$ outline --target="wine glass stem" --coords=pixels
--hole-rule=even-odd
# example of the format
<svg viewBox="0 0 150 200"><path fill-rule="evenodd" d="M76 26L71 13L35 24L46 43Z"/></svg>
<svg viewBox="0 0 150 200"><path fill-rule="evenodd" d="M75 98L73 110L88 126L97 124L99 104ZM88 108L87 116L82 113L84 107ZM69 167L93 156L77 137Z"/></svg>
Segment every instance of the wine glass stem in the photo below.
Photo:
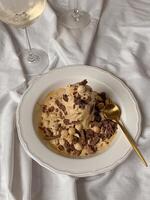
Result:
<svg viewBox="0 0 150 200"><path fill-rule="evenodd" d="M39 56L34 54L32 49L31 44L29 37L28 30L26 26L25 28L25 32L28 46L28 55L27 59L29 63L34 63L39 61L40 57Z"/></svg>
<svg viewBox="0 0 150 200"><path fill-rule="evenodd" d="M73 17L76 22L79 22L80 20L80 14L78 6L78 0L74 0L74 8L72 17Z"/></svg>
<svg viewBox="0 0 150 200"><path fill-rule="evenodd" d="M25 30L27 42L29 50L30 51L32 51L31 45L30 41L27 27L25 27Z"/></svg>

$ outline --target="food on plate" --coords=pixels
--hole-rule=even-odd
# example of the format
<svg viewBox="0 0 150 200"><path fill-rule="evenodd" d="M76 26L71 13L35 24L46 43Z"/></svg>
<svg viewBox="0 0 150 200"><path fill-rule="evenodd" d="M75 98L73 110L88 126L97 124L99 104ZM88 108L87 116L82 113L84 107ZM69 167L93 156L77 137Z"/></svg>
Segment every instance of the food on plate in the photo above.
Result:
<svg viewBox="0 0 150 200"><path fill-rule="evenodd" d="M87 79L82 81L74 84L70 84L63 88L60 88L50 92L49 93L40 104L40 110L38 120L38 132L40 136L46 145L56 151L63 155L74 157L86 157L93 154L97 152L101 152L106 149L107 149L116 134L117 129L117 125L114 121L104 118L103 114L103 110L106 104L108 104L110 100L104 92L99 93L95 91L87 84Z"/></svg>

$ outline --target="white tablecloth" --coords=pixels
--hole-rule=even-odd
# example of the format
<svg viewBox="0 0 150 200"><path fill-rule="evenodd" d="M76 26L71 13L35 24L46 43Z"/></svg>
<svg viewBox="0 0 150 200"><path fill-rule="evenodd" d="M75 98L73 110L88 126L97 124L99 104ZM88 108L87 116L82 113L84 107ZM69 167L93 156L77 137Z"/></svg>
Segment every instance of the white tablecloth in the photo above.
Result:
<svg viewBox="0 0 150 200"><path fill-rule="evenodd" d="M43 49L48 53L50 62L49 66L46 70L70 64L86 64L100 67L113 73L125 81L128 86L132 89L139 103L142 115L142 132L138 144L141 150L149 163L150 157L150 61L150 0L85 0L79 1L80 8L89 12L91 16L91 22L84 30L70 30L65 28L60 24L56 14L60 15L60 11L67 9L73 5L73 0L54 0L49 2L42 16L29 29L29 33L33 47ZM20 49L26 48L26 42L23 30L13 28L0 22L0 200L75 200L124 200L128 199L141 200L150 200L150 167L146 168L141 164L135 153L131 153L125 162L110 172L95 177L83 178L74 178L64 175L54 174L40 166L36 162L29 158L22 148L19 142L15 125L15 113L20 94L25 90L28 80L22 71L24 71L18 56Z"/></svg>

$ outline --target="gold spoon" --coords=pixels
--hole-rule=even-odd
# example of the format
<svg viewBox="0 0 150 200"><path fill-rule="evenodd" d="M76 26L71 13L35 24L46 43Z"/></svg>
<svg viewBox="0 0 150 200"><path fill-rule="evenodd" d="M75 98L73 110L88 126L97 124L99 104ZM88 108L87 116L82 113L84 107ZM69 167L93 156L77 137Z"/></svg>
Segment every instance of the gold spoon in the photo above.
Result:
<svg viewBox="0 0 150 200"><path fill-rule="evenodd" d="M120 120L121 112L121 110L119 106L111 102L112 103L107 104L104 109L103 111L104 117L115 121L117 123L118 123L124 133L126 137L130 143L134 150L137 154L139 157L143 162L146 167L148 167L148 165L146 161L138 148L134 140L130 134L129 133L125 126L124 126Z"/></svg>

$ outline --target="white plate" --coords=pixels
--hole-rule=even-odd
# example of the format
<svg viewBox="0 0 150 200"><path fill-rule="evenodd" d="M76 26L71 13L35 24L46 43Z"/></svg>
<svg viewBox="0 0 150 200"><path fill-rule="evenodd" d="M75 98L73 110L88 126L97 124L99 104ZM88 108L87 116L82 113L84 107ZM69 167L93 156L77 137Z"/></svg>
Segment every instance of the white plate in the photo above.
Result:
<svg viewBox="0 0 150 200"><path fill-rule="evenodd" d="M24 94L20 103L17 110L17 126L19 138L22 145L24 149L28 154L30 156L41 165L46 168L54 172L80 177L90 176L102 173L111 170L125 160L131 151L132 149L129 144L121 130L119 129L115 140L111 146L104 152L95 156L89 158L81 159L73 159L62 156L55 153L51 151L46 147L43 144L39 139L36 134L33 126L33 113L34 107L37 101L41 96L49 91L59 87L61 87L69 83L72 83L87 79L89 84L97 91L105 91L113 100L119 104L122 110L122 119L124 123L134 138L136 139L139 137L141 130L141 117L137 102L132 93L129 89L121 80L110 73L103 70L99 68L87 66L77 65L79 66L70 66L57 69L53 70L48 73L43 75L31 84L30 86Z"/></svg>

